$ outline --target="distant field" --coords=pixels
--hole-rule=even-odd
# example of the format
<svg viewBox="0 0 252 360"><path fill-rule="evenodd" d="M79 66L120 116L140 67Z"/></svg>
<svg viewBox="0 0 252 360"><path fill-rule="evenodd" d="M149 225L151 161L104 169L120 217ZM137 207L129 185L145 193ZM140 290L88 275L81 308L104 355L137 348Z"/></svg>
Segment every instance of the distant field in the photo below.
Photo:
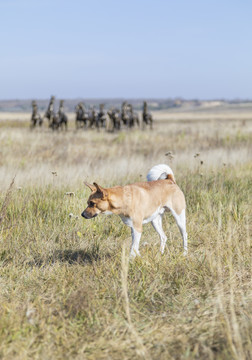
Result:
<svg viewBox="0 0 252 360"><path fill-rule="evenodd" d="M252 103L231 104L223 103L218 101L212 102L202 102L201 106L196 106L186 102L180 107L161 110L155 111L151 111L156 121L164 120L167 121L175 121L179 120L190 121L213 120L252 120ZM31 117L31 109L30 112L25 111L19 112L14 111L4 112L0 111L0 121L22 121L29 122ZM75 118L75 112L67 112L70 122L74 122ZM45 111L40 111L41 115L43 115ZM140 115L141 113L139 110L138 112Z"/></svg>
<svg viewBox="0 0 252 360"><path fill-rule="evenodd" d="M182 119L184 118L189 120L196 118L207 119L213 117L220 119L241 119L239 120L248 119L252 119L252 104L251 106L231 107L202 107L198 108L192 107L189 108L183 107L175 109L167 109L155 111L150 111L153 115L154 119L170 120L173 119ZM0 112L0 121L4 121L8 120L13 121L30 121L31 116L31 112ZM66 112L71 122L75 120L75 112ZM141 115L141 110L136 112ZM43 111L39 113L43 116Z"/></svg>
<svg viewBox="0 0 252 360"><path fill-rule="evenodd" d="M131 131L123 130L118 133L108 133L103 130L99 132L95 130L75 130L74 114L69 115L70 124L68 132L52 132L46 121L41 129L37 128L32 131L29 128L29 114L0 113L0 139L1 143L0 158L0 179L2 186L7 187L14 175L16 175L16 182L21 186L35 183L39 185L49 184L52 180L51 171L58 171L57 184L75 184L81 181L86 177L97 177L109 185L112 179L129 181L133 174L137 175L146 173L147 169L156 163L169 161L165 154L172 150L173 156L170 162L175 170L185 166L194 169L199 165L199 158L194 158L195 153L200 153L200 158L204 163L202 168L217 168L223 164L230 165L245 163L251 160L252 119L249 118L248 113L237 115L238 119L233 119L233 114L229 117L230 109L226 115L219 113L219 117L205 118L208 113L178 112L152 112L155 120L153 131L148 130L143 131L135 129Z"/></svg>
<svg viewBox="0 0 252 360"><path fill-rule="evenodd" d="M74 114L70 114L70 131L54 133L46 126L33 131L29 129L30 113L0 113L0 354L1 359L215 359L252 359L252 255L251 232L252 110L249 106L213 107L153 112L155 121L153 130L123 130L119 133L91 130L74 130ZM150 225L145 225L140 250L142 257L127 266L124 260L128 258L131 231L116 217L101 216L89 221L80 218L80 214L85 207L89 192L82 181L97 182L104 186L110 186L143 180L150 167L159 163L168 163L174 171L177 182L184 192L187 202L189 255L183 258L180 235L172 217L168 213L164 218L164 230L168 237L167 247L163 256L159 254L158 237ZM70 198L66 192L75 192Z"/></svg>

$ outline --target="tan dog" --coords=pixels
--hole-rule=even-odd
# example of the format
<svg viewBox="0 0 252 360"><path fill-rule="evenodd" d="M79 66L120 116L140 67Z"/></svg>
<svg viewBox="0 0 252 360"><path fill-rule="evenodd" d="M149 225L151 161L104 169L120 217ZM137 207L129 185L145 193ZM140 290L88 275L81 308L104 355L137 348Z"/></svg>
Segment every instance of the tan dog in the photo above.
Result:
<svg viewBox="0 0 252 360"><path fill-rule="evenodd" d="M175 219L181 233L183 240L184 254L187 254L187 241L185 208L186 208L184 195L176 183L173 172L168 165L161 164L153 167L147 175L148 182L141 182L123 186L118 186L110 188L103 188L96 183L90 184L86 184L92 192L88 200L88 207L83 211L82 215L85 219L89 219L93 218L99 214L114 214L119 215L124 223L131 228L132 240L130 255L132 258L139 254L139 245L142 232L142 225L151 221L154 228L158 233L161 241L160 250L163 254L167 238L162 228L162 218L165 211L170 210Z"/></svg>

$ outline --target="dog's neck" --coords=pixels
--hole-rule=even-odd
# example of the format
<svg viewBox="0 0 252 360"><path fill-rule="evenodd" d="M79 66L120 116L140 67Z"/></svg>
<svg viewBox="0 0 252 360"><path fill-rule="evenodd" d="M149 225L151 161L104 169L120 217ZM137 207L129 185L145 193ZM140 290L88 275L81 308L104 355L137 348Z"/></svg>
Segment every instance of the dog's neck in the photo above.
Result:
<svg viewBox="0 0 252 360"><path fill-rule="evenodd" d="M123 187L117 187L115 191L114 190L113 192L114 188L107 189L109 193L108 199L110 204L110 210L113 214L118 215L129 216L130 211L131 207L131 196L128 195L124 193ZM118 190L123 196L117 196L118 194Z"/></svg>

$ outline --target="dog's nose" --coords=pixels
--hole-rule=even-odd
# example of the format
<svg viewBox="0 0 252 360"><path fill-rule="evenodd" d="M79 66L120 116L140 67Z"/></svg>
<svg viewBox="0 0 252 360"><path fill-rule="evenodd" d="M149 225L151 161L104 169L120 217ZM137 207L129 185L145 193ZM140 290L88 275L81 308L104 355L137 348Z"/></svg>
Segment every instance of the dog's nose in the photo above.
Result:
<svg viewBox="0 0 252 360"><path fill-rule="evenodd" d="M81 215L83 217L86 219L87 219L89 218L85 215L85 211L83 211Z"/></svg>

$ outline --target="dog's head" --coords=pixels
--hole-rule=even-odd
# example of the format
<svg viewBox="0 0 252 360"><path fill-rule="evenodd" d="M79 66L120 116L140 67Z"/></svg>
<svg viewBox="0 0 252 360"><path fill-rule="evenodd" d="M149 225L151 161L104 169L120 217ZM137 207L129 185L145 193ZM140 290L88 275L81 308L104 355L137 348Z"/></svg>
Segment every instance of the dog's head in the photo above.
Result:
<svg viewBox="0 0 252 360"><path fill-rule="evenodd" d="M101 213L105 213L106 211L110 211L110 205L108 199L108 194L107 190L95 183L93 183L93 185L86 183L84 184L89 187L92 192L88 199L87 204L88 204L87 208L83 211L81 215L86 219L90 219L95 217L99 214Z"/></svg>

